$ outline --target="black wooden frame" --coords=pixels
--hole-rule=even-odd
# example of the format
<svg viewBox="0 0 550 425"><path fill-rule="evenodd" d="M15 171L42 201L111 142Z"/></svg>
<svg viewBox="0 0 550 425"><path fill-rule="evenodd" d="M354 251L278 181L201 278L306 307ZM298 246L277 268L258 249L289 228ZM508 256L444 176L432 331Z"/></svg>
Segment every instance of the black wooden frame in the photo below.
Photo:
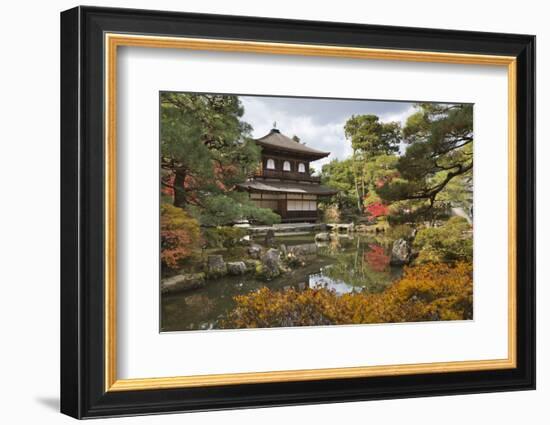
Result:
<svg viewBox="0 0 550 425"><path fill-rule="evenodd" d="M535 383L535 36L335 23L121 9L77 7L61 14L61 362L61 411L77 418L283 405L287 405L534 389ZM113 32L345 46L513 56L517 58L517 369L342 379L143 391L104 392L104 383L104 186L103 115L104 109L104 32Z"/></svg>

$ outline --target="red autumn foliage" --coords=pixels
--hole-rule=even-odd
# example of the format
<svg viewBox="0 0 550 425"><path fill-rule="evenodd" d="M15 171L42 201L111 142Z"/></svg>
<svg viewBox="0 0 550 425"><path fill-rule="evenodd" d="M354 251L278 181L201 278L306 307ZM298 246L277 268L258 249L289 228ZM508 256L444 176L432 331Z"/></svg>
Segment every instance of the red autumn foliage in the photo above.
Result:
<svg viewBox="0 0 550 425"><path fill-rule="evenodd" d="M386 254L384 248L376 244L370 244L369 246L370 250L364 254L364 258L369 265L372 270L379 272L385 271L389 265L390 260L390 256Z"/></svg>
<svg viewBox="0 0 550 425"><path fill-rule="evenodd" d="M372 217L377 218L375 217L386 216L389 214L389 207L381 202L373 202L365 207L366 212Z"/></svg>
<svg viewBox="0 0 550 425"><path fill-rule="evenodd" d="M174 181L174 176L175 175L172 174L168 175L163 175L161 179L162 183L161 188L161 192L163 195L172 196L174 195L174 191L173 187Z"/></svg>

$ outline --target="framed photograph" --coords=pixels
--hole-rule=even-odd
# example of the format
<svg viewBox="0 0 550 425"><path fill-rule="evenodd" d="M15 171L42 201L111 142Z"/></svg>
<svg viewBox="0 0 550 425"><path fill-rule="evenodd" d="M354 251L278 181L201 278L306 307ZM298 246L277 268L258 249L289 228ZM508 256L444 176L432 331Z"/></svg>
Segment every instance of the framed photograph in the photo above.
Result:
<svg viewBox="0 0 550 425"><path fill-rule="evenodd" d="M535 389L535 243L534 36L120 9L78 7L61 13L61 161L62 167L61 412L80 418Z"/></svg>

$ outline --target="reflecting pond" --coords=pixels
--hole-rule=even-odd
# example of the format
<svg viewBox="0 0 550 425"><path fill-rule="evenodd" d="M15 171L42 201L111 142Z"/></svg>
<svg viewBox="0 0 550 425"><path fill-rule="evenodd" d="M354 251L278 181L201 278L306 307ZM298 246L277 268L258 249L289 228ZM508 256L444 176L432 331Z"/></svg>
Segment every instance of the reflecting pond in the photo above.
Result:
<svg viewBox="0 0 550 425"><path fill-rule="evenodd" d="M216 328L219 320L236 306L233 297L255 291L262 287L266 286L274 290L283 290L290 286L298 289L323 287L341 294L357 291L379 292L401 276L402 268L389 266L389 247L382 239L371 236L355 235L350 237L342 235L336 239L323 243L317 243L317 253L307 258L306 265L295 269L269 282L257 280L251 275L235 276L228 276L207 282L205 287L186 292L161 296L162 320L162 331L204 330ZM313 234L303 236L277 237L274 244L288 247L314 243ZM226 252L224 258L234 257L234 253Z"/></svg>

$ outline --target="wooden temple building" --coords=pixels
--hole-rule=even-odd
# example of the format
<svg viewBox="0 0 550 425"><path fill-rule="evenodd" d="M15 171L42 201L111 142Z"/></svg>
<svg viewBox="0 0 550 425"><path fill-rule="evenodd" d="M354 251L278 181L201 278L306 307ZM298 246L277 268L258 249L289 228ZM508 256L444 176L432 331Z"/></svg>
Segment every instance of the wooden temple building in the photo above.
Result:
<svg viewBox="0 0 550 425"><path fill-rule="evenodd" d="M255 140L262 150L262 160L254 176L239 186L240 190L248 190L250 198L257 206L271 209L282 217L282 222L314 222L318 220L318 202L320 198L336 194L337 190L322 186L320 182L320 177L310 175L310 163L327 156L331 153L317 150L284 135L274 128L265 136Z"/></svg>

